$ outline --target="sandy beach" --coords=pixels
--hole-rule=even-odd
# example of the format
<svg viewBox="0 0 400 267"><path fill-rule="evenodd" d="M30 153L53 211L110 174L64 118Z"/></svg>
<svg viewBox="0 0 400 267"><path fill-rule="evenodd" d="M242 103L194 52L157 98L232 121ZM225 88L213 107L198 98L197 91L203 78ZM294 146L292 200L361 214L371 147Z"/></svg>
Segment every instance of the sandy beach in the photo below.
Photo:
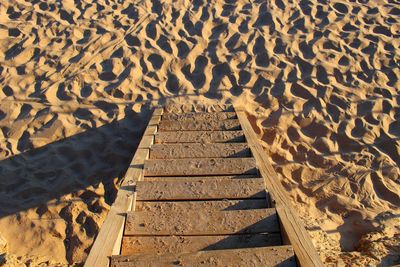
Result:
<svg viewBox="0 0 400 267"><path fill-rule="evenodd" d="M81 266L85 259L116 195L119 185L145 129L153 107L171 103L236 104L245 108L266 152L299 215L305 224L322 259L327 266L388 266L400 263L400 95L400 6L397 0L304 0L300 1L284 0L229 0L97 1L83 0L45 1L3 0L0 7L0 266Z"/></svg>

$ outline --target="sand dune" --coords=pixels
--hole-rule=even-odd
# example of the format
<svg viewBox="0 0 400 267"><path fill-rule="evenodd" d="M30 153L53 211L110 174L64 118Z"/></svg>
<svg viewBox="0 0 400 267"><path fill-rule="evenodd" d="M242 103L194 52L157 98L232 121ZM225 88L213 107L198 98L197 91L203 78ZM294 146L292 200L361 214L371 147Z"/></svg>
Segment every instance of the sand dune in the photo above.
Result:
<svg viewBox="0 0 400 267"><path fill-rule="evenodd" d="M368 0L346 1L307 0L171 1L91 1L87 0L43 1L4 0L0 5L0 204L0 234L7 242L7 253L0 257L10 265L48 265L80 263L84 260L114 198L120 180L134 151L152 106L173 102L228 103L236 102L245 106L269 156L305 222L324 261L328 264L355 265L400 263L400 187L399 183L400 143L399 105L400 13L399 2L392 0Z"/></svg>

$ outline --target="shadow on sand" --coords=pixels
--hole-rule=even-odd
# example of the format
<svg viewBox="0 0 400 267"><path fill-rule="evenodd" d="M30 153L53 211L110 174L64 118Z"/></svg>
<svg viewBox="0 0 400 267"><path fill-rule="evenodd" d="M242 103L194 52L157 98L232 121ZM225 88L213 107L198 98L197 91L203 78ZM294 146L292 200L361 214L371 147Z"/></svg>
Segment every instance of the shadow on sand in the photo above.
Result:
<svg viewBox="0 0 400 267"><path fill-rule="evenodd" d="M53 200L58 200L63 196L92 186L96 187L102 183L105 190L105 200L109 205L114 201L117 189L114 184L114 179L123 177L149 119L151 114L150 106L145 104L139 114L128 110L124 119L107 124L46 145L0 161L0 218L33 208L38 207L37 212L40 217L40 207L46 207L46 203ZM93 191L79 196L86 202L98 197Z"/></svg>

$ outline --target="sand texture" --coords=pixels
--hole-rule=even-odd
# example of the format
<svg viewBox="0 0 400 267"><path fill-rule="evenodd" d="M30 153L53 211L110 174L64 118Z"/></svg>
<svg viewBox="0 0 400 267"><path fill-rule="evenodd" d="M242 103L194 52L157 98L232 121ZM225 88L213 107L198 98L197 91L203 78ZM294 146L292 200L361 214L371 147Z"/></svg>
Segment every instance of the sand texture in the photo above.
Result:
<svg viewBox="0 0 400 267"><path fill-rule="evenodd" d="M0 234L6 245L6 253L0 253L0 261L9 266L59 266L83 262L115 196L116 190L134 152L153 106L168 103L188 103L195 101L203 104L236 102L246 109L269 157L307 227L322 258L328 264L360 266L380 264L384 266L400 262L400 97L398 93L400 86L400 6L397 0L356 0L350 1L328 0L190 0L100 1L80 0L47 1L1 0L0 8Z"/></svg>

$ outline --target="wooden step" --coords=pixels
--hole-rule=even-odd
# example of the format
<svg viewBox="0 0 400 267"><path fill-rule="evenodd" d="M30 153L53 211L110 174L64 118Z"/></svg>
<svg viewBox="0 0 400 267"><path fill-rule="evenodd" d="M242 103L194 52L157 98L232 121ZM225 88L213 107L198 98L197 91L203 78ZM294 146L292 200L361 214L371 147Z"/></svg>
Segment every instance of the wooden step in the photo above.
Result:
<svg viewBox="0 0 400 267"><path fill-rule="evenodd" d="M117 267L140 266L189 266L193 267L200 266L210 266L217 267L236 266L240 267L245 266L280 266L291 267L296 265L293 249L291 246L277 246L273 247L247 248L238 249L220 250L202 251L190 253L181 253L183 254L172 253L161 255L152 254L131 256L113 256L111 262L111 266Z"/></svg>
<svg viewBox="0 0 400 267"><path fill-rule="evenodd" d="M246 143L225 143L207 144L194 143L190 144L154 144L150 149L150 159L163 159L186 158L216 158L220 157L224 158L229 157L250 157L251 155L250 149Z"/></svg>
<svg viewBox="0 0 400 267"><path fill-rule="evenodd" d="M172 253L195 252L202 250L215 250L259 247L272 246L277 246L282 244L280 233L264 233L262 234L227 235L199 236L124 236L122 243L121 255L131 255L155 253L158 254Z"/></svg>
<svg viewBox="0 0 400 267"><path fill-rule="evenodd" d="M157 132L155 136L155 144L162 143L215 143L238 142L244 142L245 138L242 131L238 130L239 131L187 131L165 132Z"/></svg>
<svg viewBox="0 0 400 267"><path fill-rule="evenodd" d="M190 200L231 199L260 198L266 198L264 179L231 179L233 180L215 181L209 181L205 180L199 181L177 181L173 182L155 181L138 181L136 184L137 200Z"/></svg>
<svg viewBox="0 0 400 267"><path fill-rule="evenodd" d="M256 179L261 178L257 175L253 174L251 175L238 175L220 176L222 175L214 176L163 176L147 176L142 179L145 181L193 181L197 181L210 180L219 181L237 179Z"/></svg>
<svg viewBox="0 0 400 267"><path fill-rule="evenodd" d="M128 213L125 228L125 235L150 235L154 236L165 235L217 235L267 233L279 232L279 225L275 209L258 209L256 210L242 210L202 212L200 211L186 211L183 213L170 213L162 210L150 211L138 211Z"/></svg>
<svg viewBox="0 0 400 267"><path fill-rule="evenodd" d="M158 127L158 131L200 131L229 130L239 130L241 129L239 121L236 119L223 120L219 120L215 119L216 120L188 120L174 121L164 120L160 121Z"/></svg>
<svg viewBox="0 0 400 267"><path fill-rule="evenodd" d="M176 121L189 119L194 120L222 120L233 119L237 118L237 117L235 112L216 112L212 113L200 112L189 112L180 114L167 113L162 116L162 120L172 120Z"/></svg>
<svg viewBox="0 0 400 267"><path fill-rule="evenodd" d="M229 175L252 174L257 174L256 163L253 158L209 158L205 159L154 159L146 160L144 166L144 176L179 176L200 175L204 176L215 175Z"/></svg>
<svg viewBox="0 0 400 267"><path fill-rule="evenodd" d="M230 200L196 201L137 201L135 211L150 211L163 210L164 212L177 213L182 213L188 210L194 210L215 211L246 210L250 210L268 208L266 199L245 199L243 200Z"/></svg>
<svg viewBox="0 0 400 267"><path fill-rule="evenodd" d="M180 114L190 112L206 112L210 113L217 112L234 112L234 109L232 105L220 104L213 105L191 104L187 105L177 104L171 104L164 107L164 114L172 113L175 114Z"/></svg>

